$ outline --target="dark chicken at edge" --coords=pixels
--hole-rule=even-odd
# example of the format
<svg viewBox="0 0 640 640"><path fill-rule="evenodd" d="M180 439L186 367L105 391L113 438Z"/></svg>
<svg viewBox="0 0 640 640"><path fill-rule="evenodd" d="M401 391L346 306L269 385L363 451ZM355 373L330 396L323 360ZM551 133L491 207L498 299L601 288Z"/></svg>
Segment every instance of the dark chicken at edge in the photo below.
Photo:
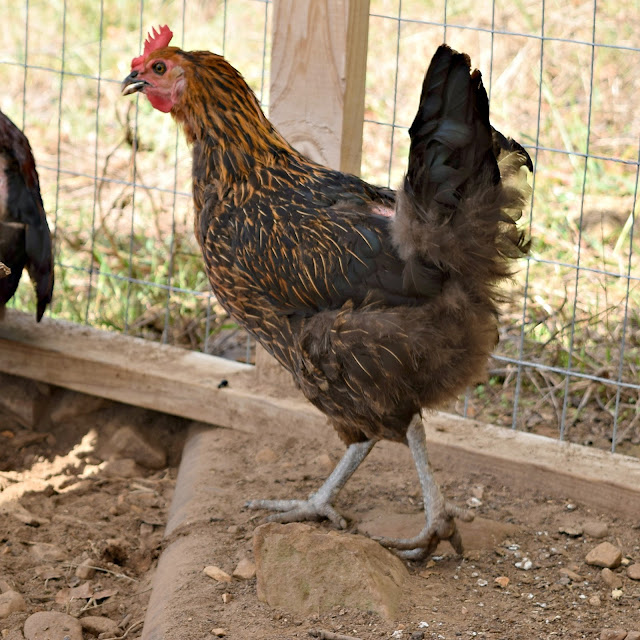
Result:
<svg viewBox="0 0 640 640"><path fill-rule="evenodd" d="M4 316L5 306L15 293L25 267L35 287L37 301L36 320L40 321L47 305L51 302L54 279L52 242L40 193L38 176L34 158L27 138L6 115L0 112L0 320Z"/></svg>
<svg viewBox="0 0 640 640"><path fill-rule="evenodd" d="M434 550L439 540L448 539L459 553L463 546L453 518L471 519L468 512L445 501L429 467L421 411L448 402L468 386L484 378L487 359L497 342L499 283L510 275L510 263L528 252L528 243L515 225L528 196L525 167L533 169L526 150L490 127L488 99L478 70L471 72L469 58L443 45L436 52L425 77L418 112L409 132L411 140L408 168L402 189L395 193L311 162L288 144L265 117L256 98L239 73L220 56L204 51L187 52L168 45L172 35L167 26L150 35L121 88L124 95L142 91L156 109L170 113L181 126L193 150L193 190L196 234L203 253L206 271L217 299L292 375L305 396L326 414L348 449L325 483L306 500L253 500L247 506L275 510L270 519L282 522L326 517L341 528L347 523L332 505L337 494L380 438L409 444L423 492L426 523L422 532L412 540L381 539L407 557L423 557Z"/></svg>

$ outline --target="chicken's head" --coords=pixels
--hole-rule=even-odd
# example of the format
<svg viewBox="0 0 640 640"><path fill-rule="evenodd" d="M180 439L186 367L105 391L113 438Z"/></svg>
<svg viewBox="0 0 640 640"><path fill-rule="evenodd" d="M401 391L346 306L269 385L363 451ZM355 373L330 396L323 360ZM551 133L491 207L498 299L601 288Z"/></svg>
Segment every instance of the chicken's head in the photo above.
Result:
<svg viewBox="0 0 640 640"><path fill-rule="evenodd" d="M139 91L147 96L153 107L163 112L169 112L180 98L185 87L184 72L179 54L180 49L168 46L173 34L166 24L157 31L154 28L145 41L143 54L132 60L131 72L124 80L121 87L123 95L128 95Z"/></svg>

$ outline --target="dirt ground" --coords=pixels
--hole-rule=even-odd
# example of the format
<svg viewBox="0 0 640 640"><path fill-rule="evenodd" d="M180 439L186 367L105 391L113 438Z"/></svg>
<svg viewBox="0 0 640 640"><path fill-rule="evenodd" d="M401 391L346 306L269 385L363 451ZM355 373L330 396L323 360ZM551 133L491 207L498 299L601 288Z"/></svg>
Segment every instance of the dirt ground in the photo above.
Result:
<svg viewBox="0 0 640 640"><path fill-rule="evenodd" d="M446 461L432 460L446 496L458 504L475 506L476 522L463 528L465 557L459 557L444 543L429 561L407 563L410 577L406 602L398 618L390 621L374 613L341 607L307 616L293 615L284 608L273 609L257 599L255 578L219 583L201 574L192 581L194 611L203 619L189 620L198 631L197 640L218 637L261 640L309 637L311 628L357 638L451 639L456 638L600 638L604 629L640 630L640 581L629 579L626 566L640 561L640 516L633 522L566 500L551 499L533 487L494 475L480 475L472 469L449 468ZM0 619L1 638L21 640L25 620L36 611L61 611L77 618L100 616L116 623L101 639L140 638L154 570L163 547L163 531L174 490L180 454L190 422L113 403L80 400L64 391L31 383L26 390L39 396L37 416L31 421L6 411L0 415L0 589L22 594L26 607ZM217 482L212 494L210 526L215 534L213 546L204 551L205 563L232 573L241 558L253 559L253 531L265 514L243 509L245 499L263 497L304 497L320 484L342 452L342 444L328 428L325 440L292 427L287 437L258 439L248 434L218 428L212 466ZM420 496L408 449L384 442L377 446L340 495L337 506L350 518L352 532L383 515L390 530L420 525ZM622 550L623 564L608 577L584 561L587 553L604 540ZM132 429L148 442L152 456L117 446L122 426ZM603 538L595 537L592 528L605 528ZM61 409L67 399L76 409L66 412ZM167 455L163 465L155 455L160 449ZM85 640L99 633L86 627ZM328 522L312 525L330 531Z"/></svg>

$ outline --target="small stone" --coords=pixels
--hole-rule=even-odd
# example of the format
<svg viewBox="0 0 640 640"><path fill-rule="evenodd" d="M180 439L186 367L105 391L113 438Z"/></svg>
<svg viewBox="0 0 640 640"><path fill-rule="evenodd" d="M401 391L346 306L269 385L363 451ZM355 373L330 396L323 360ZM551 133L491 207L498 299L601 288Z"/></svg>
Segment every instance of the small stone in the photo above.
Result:
<svg viewBox="0 0 640 640"><path fill-rule="evenodd" d="M588 599L588 602L591 606L598 607L601 605L601 600L600 596L596 595L592 596Z"/></svg>
<svg viewBox="0 0 640 640"><path fill-rule="evenodd" d="M103 633L107 633L111 636L120 635L117 633L119 624L109 618L102 616L87 616L79 619L82 629L87 631L95 636L98 636Z"/></svg>
<svg viewBox="0 0 640 640"><path fill-rule="evenodd" d="M619 589L622 585L622 580L619 575L615 573L608 568L603 568L601 572L601 577L604 582L608 586L613 589Z"/></svg>
<svg viewBox="0 0 640 640"><path fill-rule="evenodd" d="M572 537L580 537L583 533L583 528L579 525L566 525L559 527L559 532Z"/></svg>
<svg viewBox="0 0 640 640"><path fill-rule="evenodd" d="M525 557L522 560L514 563L514 566L519 569L526 571L532 570L533 564L532 562L529 558Z"/></svg>
<svg viewBox="0 0 640 640"><path fill-rule="evenodd" d="M506 588L508 585L510 581L508 577L504 576L498 576L500 577L496 577L494 581L498 586L502 588Z"/></svg>
<svg viewBox="0 0 640 640"><path fill-rule="evenodd" d="M633 580L640 580L640 563L634 563L636 564L629 565L626 570L627 577Z"/></svg>
<svg viewBox="0 0 640 640"><path fill-rule="evenodd" d="M602 629L600 636L600 640L625 640L628 634L626 630L618 629L608 629L604 628L606 629Z"/></svg>
<svg viewBox="0 0 640 640"><path fill-rule="evenodd" d="M617 601L621 599L623 595L623 591L620 589L613 589L611 593L611 597L615 600Z"/></svg>
<svg viewBox="0 0 640 640"><path fill-rule="evenodd" d="M599 521L588 521L583 524L583 529L584 535L588 536L592 538L600 539L606 537L609 532L607 524Z"/></svg>
<svg viewBox="0 0 640 640"><path fill-rule="evenodd" d="M26 602L21 594L13 590L10 590L0 594L0 619L5 618L18 611L23 611L27 609Z"/></svg>
<svg viewBox="0 0 640 640"><path fill-rule="evenodd" d="M256 571L256 567L254 563L246 558L242 558L239 562L233 572L233 577L245 580L251 580L255 575Z"/></svg>
<svg viewBox="0 0 640 640"><path fill-rule="evenodd" d="M257 452L255 456L255 461L259 464L267 464L274 463L278 458L277 454L270 448L266 447Z"/></svg>
<svg viewBox="0 0 640 640"><path fill-rule="evenodd" d="M82 627L79 621L75 618L71 616L60 612L49 611L47 612L37 612L28 617L24 624L23 632L26 640L60 640L64 638L66 640L83 640Z"/></svg>
<svg viewBox="0 0 640 640"><path fill-rule="evenodd" d="M335 464L331 457L326 453L322 453L317 456L314 461L321 469L324 474L328 475L334 470Z"/></svg>
<svg viewBox="0 0 640 640"><path fill-rule="evenodd" d="M473 496L466 500L466 502L467 506L471 508L477 508L483 505L482 501L474 496Z"/></svg>
<svg viewBox="0 0 640 640"><path fill-rule="evenodd" d="M38 527L42 525L46 525L50 523L49 519L34 515L26 509L17 501L12 501L3 506L3 512L8 513L17 520L22 523L29 526Z"/></svg>
<svg viewBox="0 0 640 640"><path fill-rule="evenodd" d="M576 572L568 568L561 568L559 571L561 575L567 576L570 580L574 582L578 582L583 580L583 577L581 576Z"/></svg>
<svg viewBox="0 0 640 640"><path fill-rule="evenodd" d="M93 578L95 574L96 570L93 566L95 562L91 559L87 558L76 568L75 573L76 577L82 580L89 580Z"/></svg>
<svg viewBox="0 0 640 640"><path fill-rule="evenodd" d="M34 559L41 563L45 563L59 561L65 559L65 553L58 547L49 543L35 543L30 547L29 552Z"/></svg>
<svg viewBox="0 0 640 640"><path fill-rule="evenodd" d="M222 596L222 600L224 604L226 604L230 602L233 598L232 594L228 593L223 593Z"/></svg>
<svg viewBox="0 0 640 640"><path fill-rule="evenodd" d="M114 458L104 463L102 470L106 476L125 478L133 478L141 476L142 472L141 468L133 458Z"/></svg>
<svg viewBox="0 0 640 640"><path fill-rule="evenodd" d="M211 634L217 637L223 637L227 635L227 633L225 629L221 628L215 628L211 630Z"/></svg>
<svg viewBox="0 0 640 640"><path fill-rule="evenodd" d="M206 566L203 571L207 576L219 582L231 582L232 579L230 575L217 566Z"/></svg>
<svg viewBox="0 0 640 640"><path fill-rule="evenodd" d="M620 550L609 542L603 542L595 547L586 555L585 559L586 563L594 566L605 567L612 569L619 566L622 558L622 554Z"/></svg>

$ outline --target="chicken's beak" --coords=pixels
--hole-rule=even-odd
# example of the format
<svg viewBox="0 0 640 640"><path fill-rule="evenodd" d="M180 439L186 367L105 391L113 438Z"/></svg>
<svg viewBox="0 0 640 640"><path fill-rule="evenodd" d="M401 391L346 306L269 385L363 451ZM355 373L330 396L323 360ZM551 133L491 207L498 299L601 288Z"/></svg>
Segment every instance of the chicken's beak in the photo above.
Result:
<svg viewBox="0 0 640 640"><path fill-rule="evenodd" d="M137 79L138 71L133 70L122 82L121 89L122 95L129 95L143 90L145 86L149 83L144 80Z"/></svg>

